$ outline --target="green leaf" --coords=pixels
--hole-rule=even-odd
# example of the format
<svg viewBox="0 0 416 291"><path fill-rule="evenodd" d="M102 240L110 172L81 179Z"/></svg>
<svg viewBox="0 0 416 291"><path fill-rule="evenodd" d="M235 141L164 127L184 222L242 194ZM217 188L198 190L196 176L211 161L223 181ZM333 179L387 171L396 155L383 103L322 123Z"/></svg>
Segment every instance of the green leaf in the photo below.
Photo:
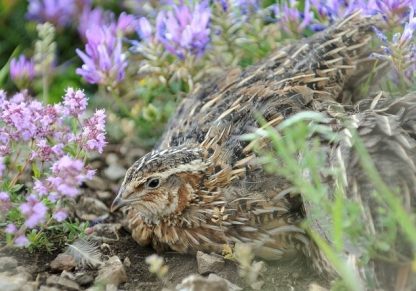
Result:
<svg viewBox="0 0 416 291"><path fill-rule="evenodd" d="M284 129L302 121L312 121L326 123L328 122L328 118L325 117L325 115L319 112L305 111L296 114L280 123L278 127L279 130Z"/></svg>
<svg viewBox="0 0 416 291"><path fill-rule="evenodd" d="M375 241L376 245L377 249L378 249L385 252L389 251L391 249L390 245L386 242L382 241Z"/></svg>
<svg viewBox="0 0 416 291"><path fill-rule="evenodd" d="M20 52L20 48L18 47L17 46L9 58L7 62L0 70L0 87L3 87L5 84L5 80L9 72L9 66L12 59L13 58Z"/></svg>
<svg viewBox="0 0 416 291"><path fill-rule="evenodd" d="M24 185L22 184L16 184L14 185L8 189L10 191L8 192L15 193L19 192L23 189Z"/></svg>
<svg viewBox="0 0 416 291"><path fill-rule="evenodd" d="M68 144L64 147L64 151L68 153L72 156L76 156L77 152L77 146L73 144Z"/></svg>
<svg viewBox="0 0 416 291"><path fill-rule="evenodd" d="M36 177L36 179L40 178L41 174L41 172L36 162L32 163L32 171L35 179Z"/></svg>

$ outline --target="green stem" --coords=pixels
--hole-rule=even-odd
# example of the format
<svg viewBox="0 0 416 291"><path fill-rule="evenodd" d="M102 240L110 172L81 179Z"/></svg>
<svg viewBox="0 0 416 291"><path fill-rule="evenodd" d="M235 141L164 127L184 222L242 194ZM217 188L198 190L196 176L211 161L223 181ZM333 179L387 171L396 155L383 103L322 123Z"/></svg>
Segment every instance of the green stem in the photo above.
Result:
<svg viewBox="0 0 416 291"><path fill-rule="evenodd" d="M48 102L48 85L49 81L48 78L48 74L46 73L44 73L42 77L42 82L43 96L43 100L46 105Z"/></svg>
<svg viewBox="0 0 416 291"><path fill-rule="evenodd" d="M120 97L118 91L111 87L107 93L107 91L105 87L100 85L99 88L99 94L105 97L109 95L108 94L109 92L112 97L112 99L116 104L116 105L123 115L124 115L130 118L134 118L131 113L128 107L123 101Z"/></svg>

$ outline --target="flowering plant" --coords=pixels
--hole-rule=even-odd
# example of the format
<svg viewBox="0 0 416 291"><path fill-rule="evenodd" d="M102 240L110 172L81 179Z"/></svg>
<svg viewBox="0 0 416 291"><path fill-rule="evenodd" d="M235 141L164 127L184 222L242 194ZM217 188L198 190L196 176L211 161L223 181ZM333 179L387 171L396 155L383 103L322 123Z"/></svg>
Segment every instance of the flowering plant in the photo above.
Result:
<svg viewBox="0 0 416 291"><path fill-rule="evenodd" d="M79 188L82 183L94 176L95 170L86 166L87 154L95 152L101 153L105 144L105 110L97 110L92 117L86 118L85 113L87 105L87 99L83 91L68 88L62 102L54 105L43 104L30 96L26 90L13 95L8 99L4 91L0 91L0 190L0 207L2 211L0 215L9 243L13 243L17 246L35 245L45 232L59 224L64 222L68 215L69 208L68 203L80 194Z"/></svg>

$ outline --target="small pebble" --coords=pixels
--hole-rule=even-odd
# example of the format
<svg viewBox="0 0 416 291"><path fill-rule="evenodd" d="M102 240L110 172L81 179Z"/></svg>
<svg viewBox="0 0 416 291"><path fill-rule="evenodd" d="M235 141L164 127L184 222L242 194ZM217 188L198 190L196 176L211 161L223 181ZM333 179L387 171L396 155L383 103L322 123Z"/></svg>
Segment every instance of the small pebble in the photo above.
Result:
<svg viewBox="0 0 416 291"><path fill-rule="evenodd" d="M109 164L107 165L117 164L119 159L117 155L113 153L109 153L108 155L107 153L106 160L105 158L107 164Z"/></svg>
<svg viewBox="0 0 416 291"><path fill-rule="evenodd" d="M76 215L80 218L84 220L93 221L101 221L105 219L109 216L109 210L105 204L101 201L97 199L90 197L81 197L80 201L78 202L76 207L75 210Z"/></svg>
<svg viewBox="0 0 416 291"><path fill-rule="evenodd" d="M90 180L85 181L86 185L90 188L95 190L104 191L108 189L108 183L103 179L98 176L95 176Z"/></svg>
<svg viewBox="0 0 416 291"><path fill-rule="evenodd" d="M80 290L78 283L69 279L57 276L58 275L52 275L47 278L46 283L47 285L54 286L66 289L72 291L76 291Z"/></svg>
<svg viewBox="0 0 416 291"><path fill-rule="evenodd" d="M0 257L0 272L7 271L9 271L16 268L18 264L17 260L15 258L6 256L7 257Z"/></svg>
<svg viewBox="0 0 416 291"><path fill-rule="evenodd" d="M224 267L225 263L224 258L220 256L215 254L207 254L200 251L198 251L196 257L197 258L198 272L200 274L215 273L219 273Z"/></svg>
<svg viewBox="0 0 416 291"><path fill-rule="evenodd" d="M131 262L129 258L127 257L126 257L123 262L123 265L128 268L129 267L131 266Z"/></svg>
<svg viewBox="0 0 416 291"><path fill-rule="evenodd" d="M114 181L116 181L124 177L126 170L125 168L117 164L110 164L104 171L105 176L111 180Z"/></svg>
<svg viewBox="0 0 416 291"><path fill-rule="evenodd" d="M84 286L90 285L94 280L93 276L87 273L79 273L75 275L75 280L79 285Z"/></svg>
<svg viewBox="0 0 416 291"><path fill-rule="evenodd" d="M65 270L68 271L73 269L74 267L75 269L76 264L75 260L73 256L67 254L61 253L52 261L51 261L50 265L51 269L61 271Z"/></svg>
<svg viewBox="0 0 416 291"><path fill-rule="evenodd" d="M116 286L127 281L127 275L124 266L120 260L118 256L113 256L109 258L109 259L100 269L98 273L98 275L95 280L96 283L100 284L107 284L105 285L111 284Z"/></svg>

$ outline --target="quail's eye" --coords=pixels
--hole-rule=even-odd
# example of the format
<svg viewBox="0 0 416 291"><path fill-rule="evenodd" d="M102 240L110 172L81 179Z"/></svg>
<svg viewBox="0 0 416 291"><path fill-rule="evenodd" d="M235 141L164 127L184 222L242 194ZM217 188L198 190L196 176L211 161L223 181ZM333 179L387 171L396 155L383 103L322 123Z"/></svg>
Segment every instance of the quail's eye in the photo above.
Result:
<svg viewBox="0 0 416 291"><path fill-rule="evenodd" d="M153 189L158 187L160 184L160 180L157 178L150 178L147 182L146 184L148 188L153 188Z"/></svg>

